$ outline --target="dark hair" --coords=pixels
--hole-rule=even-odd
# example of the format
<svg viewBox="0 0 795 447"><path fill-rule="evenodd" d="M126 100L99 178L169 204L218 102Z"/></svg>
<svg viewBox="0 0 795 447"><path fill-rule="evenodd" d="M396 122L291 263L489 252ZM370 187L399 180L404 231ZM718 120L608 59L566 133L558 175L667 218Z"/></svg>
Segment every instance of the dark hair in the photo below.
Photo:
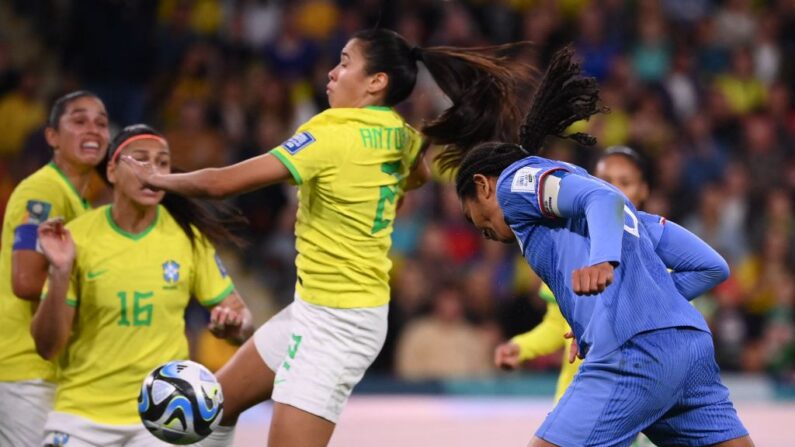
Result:
<svg viewBox="0 0 795 447"><path fill-rule="evenodd" d="M47 126L54 129L58 129L60 119L65 112L67 107L73 102L81 98L87 97L94 98L101 102L103 101L95 94L89 91L83 90L73 91L58 98L53 104L48 117Z"/></svg>
<svg viewBox="0 0 795 447"><path fill-rule="evenodd" d="M166 193L162 203L195 247L196 229L215 245L226 243L231 243L238 246L244 245L244 240L230 230L245 225L247 221L236 207L220 202L213 202L201 201L181 196L176 194ZM162 134L153 128L145 124L136 124L125 127L115 136L109 145L107 156L100 165L100 171L104 180L110 185L106 169L114 154L123 143L133 137L140 135L153 135L164 139ZM178 169L172 168L172 172L182 172Z"/></svg>
<svg viewBox="0 0 795 447"><path fill-rule="evenodd" d="M583 76L579 64L572 61L574 50L568 46L555 53L549 66L543 76L520 129L519 144L496 142L480 144L466 154L456 175L456 190L460 198L470 198L475 196L474 174L481 174L488 177L496 177L505 169L516 161L536 153L543 147L546 137L551 135L571 139L583 145L593 145L597 140L589 134L579 133L564 135L563 133L571 124L608 109L599 105L599 89L595 78Z"/></svg>
<svg viewBox="0 0 795 447"><path fill-rule="evenodd" d="M603 160L611 156L620 156L624 158L637 168L644 180L648 177L647 172L647 164L644 158L635 150L627 146L618 145L609 147L600 155L598 161Z"/></svg>
<svg viewBox="0 0 795 447"><path fill-rule="evenodd" d="M436 159L443 171L457 167L465 153L476 144L491 140L511 140L515 138L524 105L523 98L528 98L535 85L537 71L528 65L518 61L516 57L533 46L528 42L519 42L505 45L469 48L439 47L420 48L410 46L404 38L392 30L380 28L358 32L352 37L364 43L365 69L368 74L383 72L389 77L385 100L386 105L392 106L406 99L411 93L416 82L419 61L423 62L433 78L452 103L441 115L423 126L422 132L432 144L445 145L446 149Z"/></svg>

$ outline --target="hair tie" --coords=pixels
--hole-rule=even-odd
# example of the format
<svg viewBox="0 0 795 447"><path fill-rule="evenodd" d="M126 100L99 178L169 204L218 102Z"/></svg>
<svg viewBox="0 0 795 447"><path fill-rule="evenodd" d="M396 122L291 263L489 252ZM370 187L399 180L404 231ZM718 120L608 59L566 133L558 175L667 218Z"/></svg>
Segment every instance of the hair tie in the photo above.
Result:
<svg viewBox="0 0 795 447"><path fill-rule="evenodd" d="M423 61L423 49L417 46L415 46L411 48L410 53L412 59L416 61Z"/></svg>

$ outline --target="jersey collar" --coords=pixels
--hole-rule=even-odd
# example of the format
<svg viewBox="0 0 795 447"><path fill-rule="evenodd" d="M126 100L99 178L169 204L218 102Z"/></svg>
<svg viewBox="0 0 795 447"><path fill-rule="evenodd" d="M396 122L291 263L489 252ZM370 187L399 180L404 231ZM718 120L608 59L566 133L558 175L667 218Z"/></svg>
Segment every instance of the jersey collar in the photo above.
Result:
<svg viewBox="0 0 795 447"><path fill-rule="evenodd" d="M63 180L69 187L70 190L74 192L74 193L80 201L84 208L85 209L89 209L90 205L88 201L80 195L76 188L73 184L61 169L53 162L55 161L50 161L48 164L51 168L55 170Z"/></svg>

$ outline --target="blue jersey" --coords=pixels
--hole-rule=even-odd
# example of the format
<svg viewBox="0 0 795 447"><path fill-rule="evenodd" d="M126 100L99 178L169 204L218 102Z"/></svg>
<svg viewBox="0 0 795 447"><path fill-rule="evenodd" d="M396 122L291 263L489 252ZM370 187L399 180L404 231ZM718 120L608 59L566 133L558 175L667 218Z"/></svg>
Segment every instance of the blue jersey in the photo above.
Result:
<svg viewBox="0 0 795 447"><path fill-rule="evenodd" d="M688 302L678 289L661 258L655 251L662 235L661 228L654 228L654 237L645 224L654 218L639 219L637 210L618 190L576 166L533 156L520 160L504 170L497 182L497 199L507 222L515 234L525 258L533 269L554 292L561 311L573 330L583 353L601 354L614 350L638 333L669 327L689 327L709 332L703 317ZM612 262L615 267L613 284L597 296L577 296L572 289L572 271L602 262ZM553 185L557 191L544 190L544 185ZM597 221L601 224L589 229L589 222ZM548 178L556 180L547 183Z"/></svg>

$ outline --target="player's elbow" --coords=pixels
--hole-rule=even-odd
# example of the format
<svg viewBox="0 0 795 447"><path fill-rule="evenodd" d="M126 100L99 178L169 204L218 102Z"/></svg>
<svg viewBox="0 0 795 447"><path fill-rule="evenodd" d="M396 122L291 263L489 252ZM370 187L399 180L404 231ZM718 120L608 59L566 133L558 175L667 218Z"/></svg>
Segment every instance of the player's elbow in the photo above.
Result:
<svg viewBox="0 0 795 447"><path fill-rule="evenodd" d="M730 269L728 263L723 258L719 256L712 270L712 275L714 279L716 285L720 284L728 279L730 275Z"/></svg>
<svg viewBox="0 0 795 447"><path fill-rule="evenodd" d="M20 270L14 269L12 276L12 290L15 296L22 299L30 301L35 301L39 300L41 292L41 285L36 283L32 277L19 269Z"/></svg>

